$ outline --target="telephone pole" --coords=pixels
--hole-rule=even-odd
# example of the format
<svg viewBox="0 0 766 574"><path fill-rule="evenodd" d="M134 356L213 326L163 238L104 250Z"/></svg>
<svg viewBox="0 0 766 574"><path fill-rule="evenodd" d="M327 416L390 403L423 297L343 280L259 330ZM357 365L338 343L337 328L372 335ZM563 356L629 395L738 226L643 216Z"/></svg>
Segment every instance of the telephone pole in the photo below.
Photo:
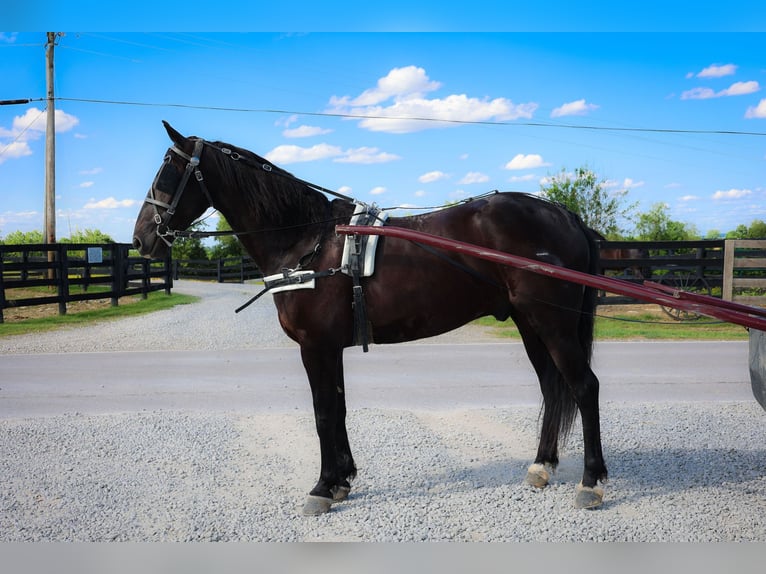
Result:
<svg viewBox="0 0 766 574"><path fill-rule="evenodd" d="M46 57L47 112L45 156L45 186L44 243L56 243L55 200L55 111L54 88L54 49L56 40L59 34L54 32L47 32Z"/></svg>

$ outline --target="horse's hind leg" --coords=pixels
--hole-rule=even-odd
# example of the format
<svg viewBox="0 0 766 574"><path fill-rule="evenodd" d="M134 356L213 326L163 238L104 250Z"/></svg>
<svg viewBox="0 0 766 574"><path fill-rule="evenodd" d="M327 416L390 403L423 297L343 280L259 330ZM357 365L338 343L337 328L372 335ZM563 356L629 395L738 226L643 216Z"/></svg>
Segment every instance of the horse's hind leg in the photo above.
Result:
<svg viewBox="0 0 766 574"><path fill-rule="evenodd" d="M578 488L575 504L578 508L591 508L601 505L603 498L603 490L597 483L607 480L607 471L602 452L598 398L599 392L599 383L581 349L570 340L560 339L558 345L552 346L551 354L563 376L571 388L581 416L584 446L584 467L582 481Z"/></svg>
<svg viewBox="0 0 766 574"><path fill-rule="evenodd" d="M567 433L579 408L582 421L584 448L584 466L582 482L578 488L575 504L578 508L591 508L601 505L603 498L603 490L598 483L607 479L607 471L603 457L601 444L598 399L599 382L589 365L589 357L581 344L577 330L577 316L549 307L538 307L534 316L534 328L529 314L523 315L517 311L514 319L520 330L527 352L539 378L544 400L544 408L540 442L536 461L528 471L527 482L539 487L544 487L549 477L549 470L555 467L558 462L558 440Z"/></svg>
<svg viewBox="0 0 766 574"><path fill-rule="evenodd" d="M537 454L533 464L529 468L525 479L527 483L538 488L544 488L550 480L550 475L556 468L559 462L558 453L559 440L562 429L562 418L563 412L560 406L561 382L561 376L545 346L534 331L525 320L517 318L516 323L519 329L528 356L537 375L543 397L542 423Z"/></svg>

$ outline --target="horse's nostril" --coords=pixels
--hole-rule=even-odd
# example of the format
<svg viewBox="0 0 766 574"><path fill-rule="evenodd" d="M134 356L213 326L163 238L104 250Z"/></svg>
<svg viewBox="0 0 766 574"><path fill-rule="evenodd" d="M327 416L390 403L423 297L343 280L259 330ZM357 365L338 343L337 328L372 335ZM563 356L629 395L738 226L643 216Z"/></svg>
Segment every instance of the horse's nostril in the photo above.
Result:
<svg viewBox="0 0 766 574"><path fill-rule="evenodd" d="M140 252L142 247L142 243L140 239L138 237L134 237L132 243L134 248L138 250Z"/></svg>

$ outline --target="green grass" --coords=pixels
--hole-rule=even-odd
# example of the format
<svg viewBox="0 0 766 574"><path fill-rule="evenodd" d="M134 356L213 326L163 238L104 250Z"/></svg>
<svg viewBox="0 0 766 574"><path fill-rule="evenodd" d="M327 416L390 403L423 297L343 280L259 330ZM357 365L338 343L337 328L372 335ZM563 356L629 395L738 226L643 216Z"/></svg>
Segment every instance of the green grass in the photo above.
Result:
<svg viewBox="0 0 766 574"><path fill-rule="evenodd" d="M113 320L152 312L166 309L179 305L192 303L198 301L199 297L174 293L167 295L163 292L159 291L149 293L148 298L117 306L76 312L69 312L65 315L57 315L48 317L32 318L14 322L0 323L0 337L48 331L65 327L87 325L95 322Z"/></svg>
<svg viewBox="0 0 766 574"><path fill-rule="evenodd" d="M656 313L624 313L608 314L599 308L595 326L595 340L748 340L748 333L743 326L717 322L713 319L703 317L694 321L676 321L665 315ZM511 321L499 322L489 316L476 321L481 325L493 328L498 336L521 340L518 330Z"/></svg>

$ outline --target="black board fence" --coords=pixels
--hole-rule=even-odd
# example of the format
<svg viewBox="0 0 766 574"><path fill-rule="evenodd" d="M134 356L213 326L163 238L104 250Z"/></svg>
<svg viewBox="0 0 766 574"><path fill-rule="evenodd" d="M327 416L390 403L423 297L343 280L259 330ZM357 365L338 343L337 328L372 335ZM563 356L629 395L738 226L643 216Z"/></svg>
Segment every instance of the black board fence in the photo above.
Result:
<svg viewBox="0 0 766 574"><path fill-rule="evenodd" d="M58 304L59 315L66 314L68 302L110 298L112 306L118 306L120 296L139 295L146 299L149 292L163 290L169 295L173 285L172 266L169 258L164 260L152 260L130 255L132 245L119 243L99 244L55 244L18 245L0 245L0 323L4 321L3 312L7 308L52 304ZM29 289L37 290L40 296L29 296Z"/></svg>
<svg viewBox="0 0 766 574"><path fill-rule="evenodd" d="M727 240L717 240L640 242L636 241L599 241L600 250L599 273L639 283L648 280L686 291L719 297L725 300L758 306L766 306L766 239L750 240ZM638 302L632 299L603 293L599 304L617 304Z"/></svg>
<svg viewBox="0 0 766 574"><path fill-rule="evenodd" d="M221 283L228 282L235 282L242 283L248 280L259 279L263 276L253 260L248 256L236 257L212 259L173 259L172 266L174 279L186 279L209 280Z"/></svg>

